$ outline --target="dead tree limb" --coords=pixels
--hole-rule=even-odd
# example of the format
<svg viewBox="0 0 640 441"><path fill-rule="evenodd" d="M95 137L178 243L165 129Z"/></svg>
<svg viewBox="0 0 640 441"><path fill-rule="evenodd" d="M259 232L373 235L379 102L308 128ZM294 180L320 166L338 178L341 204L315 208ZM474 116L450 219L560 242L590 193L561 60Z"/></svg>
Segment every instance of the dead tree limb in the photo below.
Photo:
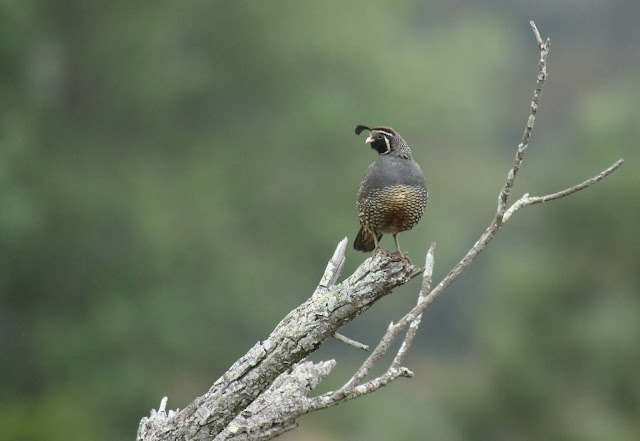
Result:
<svg viewBox="0 0 640 441"><path fill-rule="evenodd" d="M372 392L400 377L411 377L414 373L400 365L416 333L423 312L472 262L501 228L519 208L561 198L586 188L617 170L622 165L622 158L599 174L579 184L556 193L538 197L524 196L507 208L509 196L528 147L542 93L547 77L547 59L551 41L542 39L535 24L531 23L540 54L536 85L522 139L517 148L514 163L500 192L495 216L485 231L457 265L431 290L435 243L429 248L417 305L389 328L377 346L350 379L340 389L309 398L310 391L335 367L335 360L316 363L301 361L327 338L335 335L340 327L368 309L371 305L397 287L421 273L420 269L408 263L397 255L377 254L369 258L348 278L341 283L336 284L344 263L345 239L339 244L314 294L304 303L289 313L278 325L267 339L256 344L203 394L181 411L166 411L166 397L162 401L158 411L152 410L150 417L143 418L138 429L137 441L190 440L268 440L296 427L296 419L306 413L336 405ZM391 344L408 326L404 340L387 371L376 378L363 382L370 369L387 351Z"/></svg>
<svg viewBox="0 0 640 441"><path fill-rule="evenodd" d="M398 256L387 256L380 253L369 258L349 277L340 284L323 286L324 280L336 280L341 266L334 263L335 259L330 262L319 286L308 300L288 314L277 326L267 339L257 343L222 376L214 383L207 393L197 398L184 409L165 419L157 412L150 418L144 418L139 426L138 440L211 440L270 386L279 375L288 370L316 349L327 338L333 336L340 327L365 311L379 299L390 293L392 289L417 276L421 271ZM344 260L345 239L338 245L337 254Z"/></svg>

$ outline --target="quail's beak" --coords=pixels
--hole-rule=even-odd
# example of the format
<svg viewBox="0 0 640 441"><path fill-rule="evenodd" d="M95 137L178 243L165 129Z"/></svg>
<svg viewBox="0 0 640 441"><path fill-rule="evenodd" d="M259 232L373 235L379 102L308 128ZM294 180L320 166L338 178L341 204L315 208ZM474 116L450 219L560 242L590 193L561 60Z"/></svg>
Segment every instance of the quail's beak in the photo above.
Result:
<svg viewBox="0 0 640 441"><path fill-rule="evenodd" d="M365 141L366 144L370 144L374 142L374 138L370 135Z"/></svg>

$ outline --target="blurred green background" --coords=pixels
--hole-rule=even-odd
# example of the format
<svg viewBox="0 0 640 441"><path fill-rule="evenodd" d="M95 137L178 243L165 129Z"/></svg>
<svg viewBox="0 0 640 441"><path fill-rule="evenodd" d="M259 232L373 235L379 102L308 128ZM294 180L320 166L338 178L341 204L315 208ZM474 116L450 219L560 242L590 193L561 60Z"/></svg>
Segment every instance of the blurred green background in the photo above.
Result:
<svg viewBox="0 0 640 441"><path fill-rule="evenodd" d="M431 240L438 242L435 277L440 279L477 239L494 214L497 197L524 127L537 70L538 53L528 21L534 18L542 34L553 39L547 84L530 148L513 194L543 195L579 183L624 156L625 166L603 182L569 198L519 211L471 268L428 310L407 364L417 375L414 380L401 380L371 396L300 419L301 426L283 440L640 440L640 273L638 140L640 136L640 4L636 0L548 1L501 0L326 2L15 1L1 0L0 11L0 438L8 440L133 439L140 419L167 394L170 408L184 408L255 342L266 337L283 316L310 296L339 239L358 232L355 198L359 182L375 155L353 131L355 124L391 125L408 140L427 177L430 193L427 214L419 226L399 237L402 246L419 265ZM375 344L387 326L415 303L419 280L413 280L342 331L368 344ZM340 364L321 390L341 385L366 355L330 340L312 358L337 358ZM345 276L367 257L348 249Z"/></svg>

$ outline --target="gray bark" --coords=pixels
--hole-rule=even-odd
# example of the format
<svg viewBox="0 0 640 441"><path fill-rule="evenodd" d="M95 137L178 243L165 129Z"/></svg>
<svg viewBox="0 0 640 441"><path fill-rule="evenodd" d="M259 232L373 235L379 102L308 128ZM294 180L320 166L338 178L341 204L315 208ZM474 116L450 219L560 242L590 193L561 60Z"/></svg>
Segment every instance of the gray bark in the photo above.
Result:
<svg viewBox="0 0 640 441"><path fill-rule="evenodd" d="M339 284L328 286L326 274L310 299L289 313L278 325L267 339L256 344L213 384L207 393L197 398L182 411L163 418L159 411L154 418L144 418L139 427L137 440L210 440L215 438L234 418L268 388L277 377L318 348L325 339L332 336L340 327L365 311L378 300L420 273L420 269L415 267L399 256L382 253L378 253L368 259L348 278ZM341 267L334 264L332 260L327 268L329 279L335 279L336 270L329 267Z"/></svg>

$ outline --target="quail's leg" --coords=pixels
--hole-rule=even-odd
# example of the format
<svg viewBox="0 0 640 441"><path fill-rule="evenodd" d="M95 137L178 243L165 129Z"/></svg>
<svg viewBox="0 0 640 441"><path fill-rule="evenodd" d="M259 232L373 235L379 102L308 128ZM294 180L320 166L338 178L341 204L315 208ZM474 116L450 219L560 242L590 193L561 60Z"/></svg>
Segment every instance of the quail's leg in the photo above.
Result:
<svg viewBox="0 0 640 441"><path fill-rule="evenodd" d="M401 254L402 254L401 249L400 249L397 237L397 233L395 234L393 234L393 236L396 248L398 253Z"/></svg>
<svg viewBox="0 0 640 441"><path fill-rule="evenodd" d="M388 252L380 247L377 236L377 233L373 232L374 241L375 247L373 251L374 255L378 253L385 255L388 255Z"/></svg>
<svg viewBox="0 0 640 441"><path fill-rule="evenodd" d="M395 244L396 246L397 252L403 260L404 260L408 263L411 264L411 262L408 256L402 253L400 248L399 245L397 237L397 233L393 235Z"/></svg>

